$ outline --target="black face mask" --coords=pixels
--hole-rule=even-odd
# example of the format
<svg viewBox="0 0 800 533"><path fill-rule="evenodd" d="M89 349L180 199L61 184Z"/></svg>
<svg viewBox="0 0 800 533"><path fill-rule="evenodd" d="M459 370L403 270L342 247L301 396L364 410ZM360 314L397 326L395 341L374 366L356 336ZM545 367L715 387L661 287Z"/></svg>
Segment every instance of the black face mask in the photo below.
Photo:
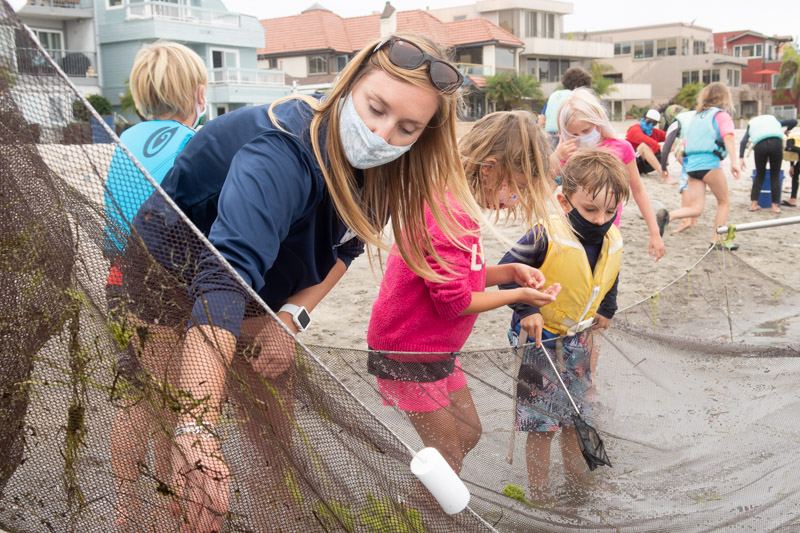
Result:
<svg viewBox="0 0 800 533"><path fill-rule="evenodd" d="M573 209L568 213L568 218L572 226L580 237L581 242L589 244L601 243L605 235L612 225L616 215L612 216L607 222L601 225L594 224L581 216L577 209L573 205Z"/></svg>

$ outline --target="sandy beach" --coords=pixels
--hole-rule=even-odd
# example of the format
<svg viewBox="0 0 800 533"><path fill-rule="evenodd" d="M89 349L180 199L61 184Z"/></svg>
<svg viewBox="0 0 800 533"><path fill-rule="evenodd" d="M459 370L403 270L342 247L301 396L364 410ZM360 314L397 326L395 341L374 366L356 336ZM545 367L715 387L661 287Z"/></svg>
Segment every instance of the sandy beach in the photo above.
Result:
<svg viewBox="0 0 800 533"><path fill-rule="evenodd" d="M697 261L709 246L717 200L707 191L705 209L696 226L678 234L672 234L678 223L667 226L664 237L667 255L655 264L647 252L648 232L633 199L623 208L621 229L625 244L623 263L621 268L618 304L621 309L649 296L682 274ZM372 304L378 292L380 280L380 271L371 272L367 256L360 256L351 266L350 270L323 302L312 313L314 324L301 340L308 343L360 349L366 349L366 333ZM767 276L800 288L800 271L795 263L800 256L800 224L737 233L735 240L741 247L734 253ZM748 211L754 157L750 154L745 159L747 167L739 180L734 180L729 171L729 159L722 162L728 176L731 206L728 222L734 224L800 216L800 209L783 206L781 214L772 214L768 208L753 212ZM499 309L480 316L464 350L506 346L506 330L510 315L509 309ZM678 185L666 185L654 172L641 177L652 202L659 202L671 210L680 207ZM488 264L496 264L506 251L506 245L485 230L484 241ZM526 230L517 223L505 223L502 219L496 228L514 243ZM669 172L676 180L680 173L680 164L670 157ZM613 124L622 138L630 122ZM784 162L782 167L785 175L783 186L789 187L788 162ZM736 130L736 148L744 134L744 130ZM783 192L783 198L788 198L788 192Z"/></svg>

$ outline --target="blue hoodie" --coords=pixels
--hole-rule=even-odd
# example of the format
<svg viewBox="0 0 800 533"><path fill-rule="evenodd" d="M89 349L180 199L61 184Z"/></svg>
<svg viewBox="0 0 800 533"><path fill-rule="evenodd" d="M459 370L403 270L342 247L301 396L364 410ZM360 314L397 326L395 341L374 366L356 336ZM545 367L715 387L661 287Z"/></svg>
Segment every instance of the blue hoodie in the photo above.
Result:
<svg viewBox="0 0 800 533"><path fill-rule="evenodd" d="M248 284L271 306L278 306L298 291L320 283L340 258L346 265L363 252L363 243L350 236L337 214L311 146L309 128L314 111L302 101L287 101L274 109L284 132L273 125L268 115L269 106L245 107L217 118L201 129L180 154L162 184L164 190ZM215 324L238 335L248 297L245 291L210 252L203 251L196 269L191 276L191 296L194 302L193 324ZM174 246L175 237L185 240L189 237L178 229L181 221L164 206L164 201L154 193L139 212L134 223L149 250L164 266L175 272L182 268L175 259L186 256ZM323 123L319 142L325 159L325 127ZM363 175L356 170L356 179L363 184ZM203 299L209 307L207 315Z"/></svg>

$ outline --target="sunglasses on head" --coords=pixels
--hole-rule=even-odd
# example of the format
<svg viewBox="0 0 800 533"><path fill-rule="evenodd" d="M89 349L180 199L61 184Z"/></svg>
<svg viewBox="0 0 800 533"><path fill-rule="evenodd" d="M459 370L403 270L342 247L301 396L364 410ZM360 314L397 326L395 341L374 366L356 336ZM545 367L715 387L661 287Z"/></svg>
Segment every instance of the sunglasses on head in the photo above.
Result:
<svg viewBox="0 0 800 533"><path fill-rule="evenodd" d="M434 57L426 53L417 45L400 37L392 36L381 41L373 50L373 54L388 44L388 57L391 63L397 67L408 70L414 70L427 62L429 77L434 86L442 92L449 94L454 92L463 84L464 77L453 65L446 61Z"/></svg>

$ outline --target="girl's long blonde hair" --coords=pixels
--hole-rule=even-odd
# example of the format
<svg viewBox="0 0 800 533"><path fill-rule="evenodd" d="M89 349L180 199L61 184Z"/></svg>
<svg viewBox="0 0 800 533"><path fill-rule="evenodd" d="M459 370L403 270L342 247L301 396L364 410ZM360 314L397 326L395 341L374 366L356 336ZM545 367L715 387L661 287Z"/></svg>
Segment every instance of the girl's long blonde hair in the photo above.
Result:
<svg viewBox="0 0 800 533"><path fill-rule="evenodd" d="M578 136L569 133L567 129L572 123L581 120L591 123L598 129L604 139L616 139L617 135L610 123L606 110L591 88L577 88L561 104L558 114L558 127L562 141L569 140Z"/></svg>
<svg viewBox="0 0 800 533"><path fill-rule="evenodd" d="M713 82L703 88L697 98L698 103L695 110L699 113L712 107L723 108L723 105L732 103L730 92L727 86L720 82Z"/></svg>
<svg viewBox="0 0 800 533"><path fill-rule="evenodd" d="M468 231L457 221L449 205L444 202L446 190L453 196L464 213L478 223L484 219L469 189L458 156L455 128L459 93L445 94L434 87L430 80L427 63L414 70L401 69L390 62L386 45L373 54L373 50L380 41L376 40L357 53L340 74L326 99L322 102L305 95L293 95L274 102L270 108L270 118L279 126L274 113L275 106L289 99L299 99L308 103L315 112L310 127L312 147L338 214L346 226L355 232L362 241L381 250L390 251L389 245L383 240L386 213L390 216L392 229L399 252L406 264L419 276L434 281L443 280L426 261L426 256L431 256L435 262L449 270L448 266L434 249L425 218L425 206L427 202L437 224L448 239L457 243ZM396 160L378 167L364 170L364 187L359 188L343 149L339 128L340 105L357 82L375 70L381 70L397 80L435 91L438 99L438 108L423 132L408 152ZM414 43L431 56L446 60L450 59L444 49L425 36L398 33L397 36ZM319 142L320 132L325 129L325 159Z"/></svg>
<svg viewBox="0 0 800 533"><path fill-rule="evenodd" d="M496 112L485 116L476 122L472 129L460 140L459 147L463 166L468 183L478 204L494 211L494 222L498 221L501 209L498 203L498 192L504 182L512 194L517 195L518 203L504 208L513 220L520 215L526 228L530 229L539 222L549 227L550 214L560 212L548 177L550 168L549 159L551 151L548 141L536 122L536 117L526 110ZM495 183L484 183L482 168L488 164L496 164L501 178ZM523 184L518 183L511 177L511 170L520 173L526 178ZM494 159L497 163L487 163L487 159Z"/></svg>

